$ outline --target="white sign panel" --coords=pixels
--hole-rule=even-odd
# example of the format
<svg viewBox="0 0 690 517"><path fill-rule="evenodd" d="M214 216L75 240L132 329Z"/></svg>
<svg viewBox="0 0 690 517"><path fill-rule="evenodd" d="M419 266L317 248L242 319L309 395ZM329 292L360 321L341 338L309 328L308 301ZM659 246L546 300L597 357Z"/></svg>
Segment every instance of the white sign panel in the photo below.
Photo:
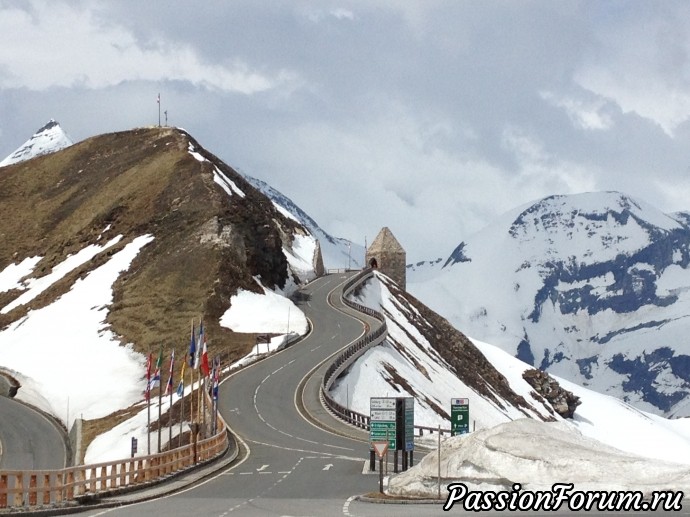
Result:
<svg viewBox="0 0 690 517"><path fill-rule="evenodd" d="M370 400L370 410L391 410L395 411L396 407L396 398L376 398L372 397Z"/></svg>
<svg viewBox="0 0 690 517"><path fill-rule="evenodd" d="M371 409L370 413L370 417L372 421L395 421L396 417L395 410L383 410Z"/></svg>

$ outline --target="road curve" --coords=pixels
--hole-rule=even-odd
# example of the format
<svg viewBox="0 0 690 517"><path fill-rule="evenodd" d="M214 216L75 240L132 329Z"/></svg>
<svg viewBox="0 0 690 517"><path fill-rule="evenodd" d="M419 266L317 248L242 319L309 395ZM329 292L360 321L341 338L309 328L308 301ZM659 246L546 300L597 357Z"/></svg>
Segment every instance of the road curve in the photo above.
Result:
<svg viewBox="0 0 690 517"><path fill-rule="evenodd" d="M221 385L219 409L248 452L238 463L197 487L169 497L106 512L115 515L181 515L200 512L205 515L230 516L300 515L321 516L343 515L355 495L377 490L378 477L361 474L369 453L367 440L340 436L319 428L303 418L295 402L295 394L302 381L318 364L362 335L365 328L360 321L337 310L328 303L328 295L350 277L349 272L320 278L301 289L305 297L300 306L312 323L312 330L306 338L292 346L231 376Z"/></svg>
<svg viewBox="0 0 690 517"><path fill-rule="evenodd" d="M5 397L0 397L0 470L41 470L60 469L66 467L67 453L64 436L49 419L38 411L13 399Z"/></svg>

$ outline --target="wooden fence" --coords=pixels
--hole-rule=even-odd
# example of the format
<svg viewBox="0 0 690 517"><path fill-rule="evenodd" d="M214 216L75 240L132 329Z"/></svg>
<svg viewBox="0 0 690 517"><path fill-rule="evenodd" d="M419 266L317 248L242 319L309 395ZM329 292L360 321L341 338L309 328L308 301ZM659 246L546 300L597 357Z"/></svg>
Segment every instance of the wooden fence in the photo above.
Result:
<svg viewBox="0 0 690 517"><path fill-rule="evenodd" d="M89 465L76 466L57 470L27 471L0 471L0 509L9 508L28 509L43 506L58 506L92 498L109 495L158 482L195 465L209 461L225 453L229 444L226 422L218 415L218 432L209 438L162 453Z"/></svg>

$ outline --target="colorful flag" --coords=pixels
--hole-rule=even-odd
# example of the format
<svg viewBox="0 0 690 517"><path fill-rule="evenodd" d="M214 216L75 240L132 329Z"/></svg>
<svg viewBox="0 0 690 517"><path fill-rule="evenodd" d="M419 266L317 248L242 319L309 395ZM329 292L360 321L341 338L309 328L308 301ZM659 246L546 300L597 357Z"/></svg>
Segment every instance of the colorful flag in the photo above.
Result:
<svg viewBox="0 0 690 517"><path fill-rule="evenodd" d="M159 353L156 363L155 367L155 371L152 377L149 382L149 390L154 388L160 386L161 374L160 370L162 362L162 348L161 346Z"/></svg>
<svg viewBox="0 0 690 517"><path fill-rule="evenodd" d="M219 373L220 367L221 366L218 365L214 366L213 378L212 399L214 400L218 400L219 382Z"/></svg>
<svg viewBox="0 0 690 517"><path fill-rule="evenodd" d="M203 326L203 321L200 322L200 327L198 339L198 345L195 352L194 359L193 368L197 370L200 366L200 355L203 341L205 338Z"/></svg>
<svg viewBox="0 0 690 517"><path fill-rule="evenodd" d="M150 398L150 385L151 377L152 357L152 353L149 353L147 360L146 367L146 381L145 399L148 401Z"/></svg>
<svg viewBox="0 0 690 517"><path fill-rule="evenodd" d="M169 371L169 375L168 382L167 382L165 394L168 395L172 393L173 387L173 376L174 362L175 352L176 351L172 350L171 355Z"/></svg>
<svg viewBox="0 0 690 517"><path fill-rule="evenodd" d="M194 325L192 322L191 337L189 353L189 366L193 368L194 368L194 360L197 348L196 349L195 336L195 332Z"/></svg>
<svg viewBox="0 0 690 517"><path fill-rule="evenodd" d="M186 361L183 361L180 376L180 380L177 387L177 395L181 398L184 394L184 377L185 371Z"/></svg>
<svg viewBox="0 0 690 517"><path fill-rule="evenodd" d="M201 371L205 377L208 377L210 372L207 347L206 337L204 333L203 338L200 337L200 346L202 347L201 360L201 366L200 364Z"/></svg>

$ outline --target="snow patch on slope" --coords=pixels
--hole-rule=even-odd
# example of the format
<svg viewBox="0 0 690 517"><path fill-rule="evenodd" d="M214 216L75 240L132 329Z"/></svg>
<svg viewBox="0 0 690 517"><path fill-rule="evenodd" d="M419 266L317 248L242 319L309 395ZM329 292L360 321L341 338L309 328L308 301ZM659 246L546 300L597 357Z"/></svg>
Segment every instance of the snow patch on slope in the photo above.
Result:
<svg viewBox="0 0 690 517"><path fill-rule="evenodd" d="M112 286L122 271L126 270L142 248L154 239L149 234L135 239L101 266L93 270L83 279L77 280L69 291L48 306L28 312L26 316L0 332L0 364L11 370L22 386L16 397L51 413L69 426L72 422L66 422L68 404L70 415L80 415L87 419L98 418L139 401L142 395L142 373L144 369L144 358L129 345L122 346L117 336L112 333L105 322L112 299ZM98 366L108 364L107 370Z"/></svg>

